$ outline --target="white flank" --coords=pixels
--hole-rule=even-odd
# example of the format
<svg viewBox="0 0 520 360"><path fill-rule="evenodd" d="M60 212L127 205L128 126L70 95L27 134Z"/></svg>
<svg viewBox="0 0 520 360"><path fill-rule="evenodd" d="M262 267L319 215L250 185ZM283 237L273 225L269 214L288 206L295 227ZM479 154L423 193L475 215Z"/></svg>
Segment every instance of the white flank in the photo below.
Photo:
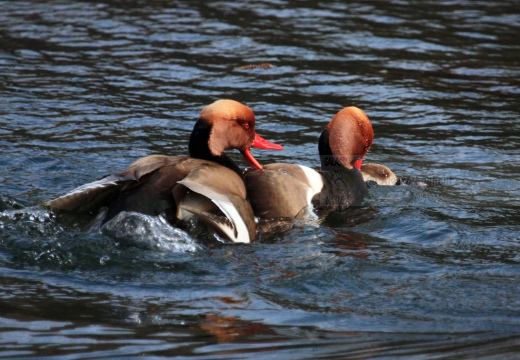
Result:
<svg viewBox="0 0 520 360"><path fill-rule="evenodd" d="M311 188L307 194L307 201L310 205L313 196L321 191L324 185L322 175L318 172L308 167L302 165L298 165L305 174L307 178Z"/></svg>

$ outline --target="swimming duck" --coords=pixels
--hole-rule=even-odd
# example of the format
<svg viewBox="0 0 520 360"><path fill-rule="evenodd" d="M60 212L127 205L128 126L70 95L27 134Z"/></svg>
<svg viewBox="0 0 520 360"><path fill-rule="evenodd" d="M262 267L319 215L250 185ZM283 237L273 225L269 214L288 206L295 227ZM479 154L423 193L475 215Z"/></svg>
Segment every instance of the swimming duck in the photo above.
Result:
<svg viewBox="0 0 520 360"><path fill-rule="evenodd" d="M241 170L235 162L223 153L227 149L237 149L254 168L262 170L262 165L253 157L250 150L251 146L262 149L283 150L281 146L267 141L255 133L255 116L250 108L236 101L227 99L217 101L204 108L195 124L189 140L189 156L152 155L139 159L124 170L79 187L56 199L45 202L44 205L53 209L80 212L94 212L103 207L109 207L101 222L105 223L122 211L132 211L150 215L162 215L172 224L176 226L195 216L207 223L220 235L233 242L252 242L256 235L256 226L252 209L247 197Z"/></svg>
<svg viewBox="0 0 520 360"><path fill-rule="evenodd" d="M276 163L265 165L263 170L254 170L246 172L245 179L247 193L255 215L261 218L306 218L313 210L324 211L330 211L343 209L349 206L362 197L367 188L360 169L364 158L372 144L374 136L372 126L368 117L363 111L356 107L347 107L336 114L326 127L320 136L318 145L321 162L321 170L317 171L305 166L285 163Z"/></svg>

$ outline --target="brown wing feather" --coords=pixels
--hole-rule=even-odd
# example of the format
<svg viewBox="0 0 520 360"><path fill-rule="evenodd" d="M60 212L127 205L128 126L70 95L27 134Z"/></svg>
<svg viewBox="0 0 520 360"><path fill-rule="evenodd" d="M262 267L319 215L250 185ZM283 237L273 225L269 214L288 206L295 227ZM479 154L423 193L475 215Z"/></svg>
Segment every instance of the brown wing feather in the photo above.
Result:
<svg viewBox="0 0 520 360"><path fill-rule="evenodd" d="M124 170L115 174L109 175L98 180L81 186L60 197L46 202L43 205L54 209L78 212L86 212L97 211L100 207L107 206L119 192L123 190L139 184L148 175L160 168L166 165L185 158L183 157L171 157L160 155L151 155L138 160Z"/></svg>

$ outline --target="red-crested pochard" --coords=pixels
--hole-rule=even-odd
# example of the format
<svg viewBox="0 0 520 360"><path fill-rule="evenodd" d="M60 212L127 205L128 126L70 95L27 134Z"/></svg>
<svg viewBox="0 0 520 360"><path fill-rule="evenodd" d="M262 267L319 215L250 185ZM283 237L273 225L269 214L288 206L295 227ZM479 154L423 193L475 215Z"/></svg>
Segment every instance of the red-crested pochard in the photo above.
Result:
<svg viewBox="0 0 520 360"><path fill-rule="evenodd" d="M305 166L281 163L277 163L266 165L263 170L253 170L246 173L245 180L248 196L256 216L263 218L305 218L312 209L327 211L344 209L360 198L367 188L360 170L363 159L372 144L374 135L371 123L365 113L357 107L347 107L336 114L323 131L319 140L319 151L321 162L321 170L317 171Z"/></svg>
<svg viewBox="0 0 520 360"><path fill-rule="evenodd" d="M256 227L252 208L247 200L242 171L223 151L227 149L237 149L255 169L263 168L250 153L250 146L262 149L283 150L281 146L267 141L255 133L255 117L251 108L232 100L218 100L203 109L194 127L189 140L189 156L177 156L151 155L138 160L124 170L80 187L54 200L48 201L43 205L55 209L79 212L94 212L103 207L109 207L101 223L105 223L122 211L132 211L150 215L163 215L172 225L179 225L194 215L210 225L217 233L234 242L252 242L256 235Z"/></svg>

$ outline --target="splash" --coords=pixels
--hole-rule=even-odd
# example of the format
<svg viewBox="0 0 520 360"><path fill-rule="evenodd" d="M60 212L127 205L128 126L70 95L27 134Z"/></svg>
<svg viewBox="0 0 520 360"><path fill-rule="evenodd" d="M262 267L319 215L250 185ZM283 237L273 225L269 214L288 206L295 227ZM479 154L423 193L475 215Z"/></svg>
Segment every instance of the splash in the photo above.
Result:
<svg viewBox="0 0 520 360"><path fill-rule="evenodd" d="M156 217L133 212L122 212L105 224L101 229L102 233L118 240L123 244L129 246L133 246L144 249L168 252L195 252L204 248L185 232L169 225L163 217Z"/></svg>

